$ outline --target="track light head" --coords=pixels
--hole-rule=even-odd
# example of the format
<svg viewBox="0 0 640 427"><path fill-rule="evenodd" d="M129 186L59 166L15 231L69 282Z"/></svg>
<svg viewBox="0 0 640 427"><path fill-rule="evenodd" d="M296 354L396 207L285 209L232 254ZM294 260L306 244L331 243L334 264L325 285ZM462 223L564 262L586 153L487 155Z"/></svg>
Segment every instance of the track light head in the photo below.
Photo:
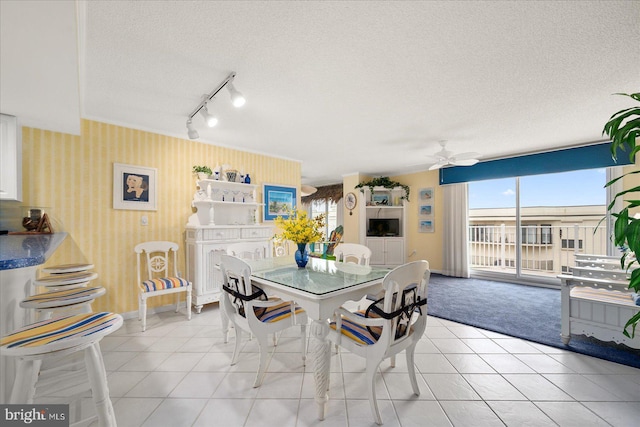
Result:
<svg viewBox="0 0 640 427"><path fill-rule="evenodd" d="M236 90L231 81L229 81L226 86L229 91L232 102L232 103L236 108L240 108L241 107L245 104L246 100L244 97L240 92Z"/></svg>
<svg viewBox="0 0 640 427"><path fill-rule="evenodd" d="M188 137L191 139L195 139L199 138L199 134L193 125L191 119L188 119L186 123L186 126L188 130Z"/></svg>
<svg viewBox="0 0 640 427"><path fill-rule="evenodd" d="M207 103L205 102L200 112L204 119L206 123L209 127L214 127L218 124L218 119L214 116L209 113Z"/></svg>

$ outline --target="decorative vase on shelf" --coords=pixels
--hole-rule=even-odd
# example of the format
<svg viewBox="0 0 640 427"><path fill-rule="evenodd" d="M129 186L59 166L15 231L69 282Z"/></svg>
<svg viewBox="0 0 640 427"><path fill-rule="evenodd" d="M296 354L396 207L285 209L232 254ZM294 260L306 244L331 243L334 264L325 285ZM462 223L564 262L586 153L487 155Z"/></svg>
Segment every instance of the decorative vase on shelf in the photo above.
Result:
<svg viewBox="0 0 640 427"><path fill-rule="evenodd" d="M306 248L307 243L298 243L297 246L298 248L295 253L295 261L299 268L304 268L308 262L309 258L309 253Z"/></svg>
<svg viewBox="0 0 640 427"><path fill-rule="evenodd" d="M251 183L251 179L249 173L247 173L244 179L244 183L249 184Z"/></svg>

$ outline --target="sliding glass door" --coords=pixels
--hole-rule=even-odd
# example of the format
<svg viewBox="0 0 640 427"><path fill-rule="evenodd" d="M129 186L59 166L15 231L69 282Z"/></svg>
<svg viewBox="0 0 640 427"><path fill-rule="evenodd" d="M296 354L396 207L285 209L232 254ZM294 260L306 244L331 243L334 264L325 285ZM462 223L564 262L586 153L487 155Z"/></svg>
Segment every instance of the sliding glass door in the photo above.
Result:
<svg viewBox="0 0 640 427"><path fill-rule="evenodd" d="M573 255L577 252L606 254L608 244L606 223L598 224L605 215L607 195L604 186L607 181L606 168L473 182L469 183L469 245L472 274L479 276L511 276L524 281L548 283L557 283L555 276L563 272L569 272L573 263Z"/></svg>

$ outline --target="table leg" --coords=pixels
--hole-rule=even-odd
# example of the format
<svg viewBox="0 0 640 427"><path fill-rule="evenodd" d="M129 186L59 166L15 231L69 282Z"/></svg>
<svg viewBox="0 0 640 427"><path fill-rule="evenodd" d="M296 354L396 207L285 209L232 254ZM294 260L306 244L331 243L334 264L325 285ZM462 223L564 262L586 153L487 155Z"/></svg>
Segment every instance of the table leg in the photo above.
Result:
<svg viewBox="0 0 640 427"><path fill-rule="evenodd" d="M314 321L311 326L314 361L314 375L316 390L315 400L318 405L318 420L324 420L329 397L328 395L330 368L330 341L327 340L328 330L325 322Z"/></svg>

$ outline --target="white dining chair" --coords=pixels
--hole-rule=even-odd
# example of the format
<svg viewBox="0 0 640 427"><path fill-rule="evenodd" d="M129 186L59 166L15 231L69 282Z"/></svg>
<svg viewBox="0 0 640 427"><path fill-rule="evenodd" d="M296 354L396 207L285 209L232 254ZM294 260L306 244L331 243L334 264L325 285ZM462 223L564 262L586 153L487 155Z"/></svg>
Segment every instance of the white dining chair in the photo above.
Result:
<svg viewBox="0 0 640 427"><path fill-rule="evenodd" d="M263 290L251 283L251 268L245 260L222 253L220 265L223 279L223 291L221 296L220 303L225 315L234 325L236 343L232 359L231 365L235 365L239 355L242 341L243 331L252 334L257 339L259 346L260 360L255 380L254 387L259 387L262 383L268 361L268 335L276 333L295 325L301 325L301 347L303 366L306 358L306 326L308 318L304 310L291 301L285 301L276 297L268 298Z"/></svg>
<svg viewBox="0 0 640 427"><path fill-rule="evenodd" d="M272 253L269 241L256 241L254 242L239 242L228 245L226 249L227 254L243 259L257 260L271 257Z"/></svg>
<svg viewBox="0 0 640 427"><path fill-rule="evenodd" d="M371 249L364 245L353 243L340 243L334 250L334 256L336 257L336 261L341 262L353 262L362 265L369 265L372 253Z"/></svg>
<svg viewBox="0 0 640 427"><path fill-rule="evenodd" d="M177 293L176 304L176 312L179 311L180 302L179 293L186 292L186 299L187 319L191 320L192 283L185 279L178 276L177 259L178 244L166 241L149 241L135 246L134 250L137 255L137 281L139 309L138 314L139 320L142 320L142 331L146 331L147 299L151 297Z"/></svg>
<svg viewBox="0 0 640 427"><path fill-rule="evenodd" d="M377 424L382 424L382 420L377 404L375 389L375 376L382 360L392 358L399 353L405 349L409 377L415 395L419 395L420 391L416 377L414 355L417 342L422 336L426 327L428 282L430 277L429 262L422 260L402 265L389 272L383 280L384 297L372 303L366 310L351 312L341 307L335 311L333 320L330 324L328 339L353 353L366 359L366 379L368 395L372 413Z"/></svg>

